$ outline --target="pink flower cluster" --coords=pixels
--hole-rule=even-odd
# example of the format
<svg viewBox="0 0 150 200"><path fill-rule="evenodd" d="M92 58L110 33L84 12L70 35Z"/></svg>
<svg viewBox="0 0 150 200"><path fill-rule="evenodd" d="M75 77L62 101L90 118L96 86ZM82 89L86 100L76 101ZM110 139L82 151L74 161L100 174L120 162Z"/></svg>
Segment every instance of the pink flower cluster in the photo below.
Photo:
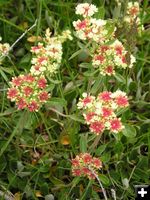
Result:
<svg viewBox="0 0 150 200"><path fill-rule="evenodd" d="M26 75L21 75L17 77L13 77L11 83L10 81L11 86L12 87L8 89L7 96L11 101L15 101L18 108L19 109L23 109L27 108L28 110L32 112L34 111L38 111L42 104L46 102L50 96L46 90L47 82L47 81L44 75L51 75L57 72L56 71L56 70L60 64L62 56L62 43L67 39L72 39L70 30L63 31L61 35L51 37L51 33L49 29L47 29L43 41L36 46L31 47L31 51L34 55L31 62L32 64L30 71L30 73Z"/></svg>
<svg viewBox="0 0 150 200"><path fill-rule="evenodd" d="M76 35L79 39L84 40L91 40L102 43L106 40L109 34L108 33L107 28L106 30L106 25L107 21L101 19L97 19L92 17L98 10L95 5L86 3L82 3L82 4L77 5L76 10L76 14L78 14L82 16L83 18L83 20L78 19L78 20L73 22L73 26L74 26L76 31Z"/></svg>
<svg viewBox="0 0 150 200"><path fill-rule="evenodd" d="M102 163L100 159L99 158L93 157L88 153L81 153L75 157L71 162L72 162L72 174L75 176L84 176L89 178L90 179L94 179L96 178L95 175L97 176L98 174L98 170L102 168Z"/></svg>
<svg viewBox="0 0 150 200"><path fill-rule="evenodd" d="M11 101L15 101L18 108L19 109L23 109L27 108L28 110L32 112L34 111L38 111L38 110L41 106L44 103L48 100L49 96L48 91L47 93L46 88L47 82L44 76L37 77L30 74L26 74L28 75L20 75L17 77L13 77L11 83L10 81L11 86L12 87L8 89L7 96Z"/></svg>
<svg viewBox="0 0 150 200"><path fill-rule="evenodd" d="M70 31L68 30L62 32L62 35L59 35L51 37L51 33L48 28L46 31L45 37L43 39L43 43L39 42L38 45L32 47L31 50L33 57L31 61L32 65L30 70L31 74L36 75L44 74L49 75L51 76L57 72L57 70L60 66L62 58L62 44L67 38L71 40L72 39Z"/></svg>
<svg viewBox="0 0 150 200"><path fill-rule="evenodd" d="M117 39L115 39L115 34L114 34L116 29L113 25L109 24L107 20L98 19L91 17L99 10L93 4L83 3L80 4L76 6L76 14L80 14L83 18L82 20L78 19L78 20L73 22L73 26L74 26L76 31L76 35L79 39L84 40L92 41L91 45L89 51L92 57L92 63L93 67L98 68L99 68L101 74L105 76L106 75L114 75L116 67L118 68L122 68L124 69L128 67L131 68L135 62L135 57L132 55L130 55L130 59L126 59L128 53L125 49L122 43ZM139 11L135 2L134 8L136 9L130 8L129 13L134 13L130 11L131 9Z"/></svg>
<svg viewBox="0 0 150 200"><path fill-rule="evenodd" d="M106 44L100 45L94 53L92 61L92 65L96 68L100 67L99 68L100 72L102 75L110 75L115 74L115 69L116 67L125 69L125 68L129 67L130 68L132 67L134 62L135 62L135 57L132 55L130 55L130 64L127 63L127 59L126 58L127 52L124 47L122 43L118 40L116 40L111 44Z"/></svg>
<svg viewBox="0 0 150 200"><path fill-rule="evenodd" d="M124 127L122 124L121 119L117 117L117 113L118 109L126 107L129 105L128 100L126 93L123 92L119 90L115 91L114 93L106 91L100 93L96 98L93 96L83 93L83 99L80 98L78 104L77 103L78 108L83 110L83 115L86 122L90 127L91 132L95 133L97 135L101 134L104 130L108 130L112 132L117 133L121 131Z"/></svg>

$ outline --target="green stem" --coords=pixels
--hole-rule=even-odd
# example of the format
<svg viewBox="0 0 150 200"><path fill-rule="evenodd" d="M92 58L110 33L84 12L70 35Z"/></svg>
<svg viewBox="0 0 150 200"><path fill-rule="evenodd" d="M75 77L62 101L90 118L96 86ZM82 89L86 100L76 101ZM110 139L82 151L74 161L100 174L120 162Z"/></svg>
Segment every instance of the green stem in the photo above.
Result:
<svg viewBox="0 0 150 200"><path fill-rule="evenodd" d="M37 22L38 20L37 25L36 37L37 36L39 36L41 24L41 18L42 8L43 0L37 0L38 4L37 17Z"/></svg>
<svg viewBox="0 0 150 200"><path fill-rule="evenodd" d="M24 123L22 127L22 120L24 122L26 112L23 112L15 128L11 134L7 141L2 147L0 151L0 157L1 157L7 148L9 144L18 131L20 130L21 133L24 127Z"/></svg>
<svg viewBox="0 0 150 200"><path fill-rule="evenodd" d="M80 200L85 200L87 192L88 192L88 190L92 183L92 181L90 180L87 186L85 191Z"/></svg>

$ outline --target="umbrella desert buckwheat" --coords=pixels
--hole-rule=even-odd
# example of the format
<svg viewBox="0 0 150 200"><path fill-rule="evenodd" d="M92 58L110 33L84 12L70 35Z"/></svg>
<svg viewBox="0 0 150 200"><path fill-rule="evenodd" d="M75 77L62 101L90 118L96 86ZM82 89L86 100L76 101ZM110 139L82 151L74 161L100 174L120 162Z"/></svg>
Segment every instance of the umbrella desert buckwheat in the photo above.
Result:
<svg viewBox="0 0 150 200"><path fill-rule="evenodd" d="M119 90L115 91L114 93L106 91L99 93L100 94L96 98L85 93L83 94L83 98L80 98L78 104L77 103L78 108L83 110L83 116L86 122L90 127L91 132L95 133L97 135L101 134L104 130L108 130L112 132L117 133L121 131L124 127L122 124L121 119L117 117L117 111L121 108L127 107L129 105L128 100L126 93Z"/></svg>
<svg viewBox="0 0 150 200"><path fill-rule="evenodd" d="M36 75L38 75L43 74L52 76L53 75L57 73L57 70L60 66L62 58L63 51L62 50L62 43L66 41L67 39L72 40L71 32L68 30L62 32L62 35L52 36L51 37L51 33L49 29L47 29L45 35L44 39L43 37L43 42L39 42L36 46L31 47L31 51L33 55L33 57L31 61L32 65L30 70L31 74Z"/></svg>
<svg viewBox="0 0 150 200"><path fill-rule="evenodd" d="M73 22L73 25L75 29L77 37L82 40L89 40L97 42L102 43L106 40L112 36L109 33L108 35L108 31L106 28L107 21L102 19L97 19L93 17L92 17L98 10L98 9L95 5L86 3L84 3L82 4L77 5L76 10L76 14L78 14L82 16L83 18L82 20L78 19L78 20ZM112 34L113 36L113 33Z"/></svg>
<svg viewBox="0 0 150 200"><path fill-rule="evenodd" d="M138 32L140 33L144 30L144 26L142 24L140 17L140 9L139 2L128 2L127 9L127 13L125 17L124 16L124 21L128 23L131 28L135 23L137 26Z"/></svg>
<svg viewBox="0 0 150 200"><path fill-rule="evenodd" d="M100 159L99 158L93 157L88 153L81 153L75 157L71 162L72 162L72 174L75 176L82 176L86 177L90 179L96 179L95 174L98 175L98 170L102 168L102 163Z"/></svg>
<svg viewBox="0 0 150 200"><path fill-rule="evenodd" d="M7 96L11 101L15 101L18 109L27 109L32 112L34 111L38 111L39 109L42 105L44 103L48 100L50 96L46 90L47 82L44 76L39 77L31 75L32 74L28 74L24 75L20 75L17 77L13 77L11 83L10 81L11 86L12 87L8 89Z"/></svg>
<svg viewBox="0 0 150 200"><path fill-rule="evenodd" d="M135 62L136 61L134 56L132 55L130 55L130 63L127 62L127 52L124 47L122 43L118 40L117 39L111 44L104 44L99 46L93 55L92 64L95 68L98 68L99 66L100 73L103 75L110 75L115 74L115 69L118 68L122 68L124 69L128 67L131 68Z"/></svg>

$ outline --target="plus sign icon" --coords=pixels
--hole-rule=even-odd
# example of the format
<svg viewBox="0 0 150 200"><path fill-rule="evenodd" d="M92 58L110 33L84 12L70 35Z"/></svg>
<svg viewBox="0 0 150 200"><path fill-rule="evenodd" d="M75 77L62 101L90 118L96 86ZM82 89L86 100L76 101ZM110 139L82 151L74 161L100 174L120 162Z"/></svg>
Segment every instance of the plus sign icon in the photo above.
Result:
<svg viewBox="0 0 150 200"><path fill-rule="evenodd" d="M136 196L135 200L150 200L150 186L148 185L135 185L135 190Z"/></svg>

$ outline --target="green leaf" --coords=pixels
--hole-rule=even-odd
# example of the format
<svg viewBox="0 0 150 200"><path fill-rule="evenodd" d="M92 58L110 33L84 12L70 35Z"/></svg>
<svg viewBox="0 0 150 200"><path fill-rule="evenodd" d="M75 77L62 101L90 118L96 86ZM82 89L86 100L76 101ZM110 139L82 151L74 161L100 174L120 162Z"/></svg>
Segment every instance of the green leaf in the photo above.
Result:
<svg viewBox="0 0 150 200"><path fill-rule="evenodd" d="M136 130L133 126L125 124L124 126L126 127L122 130L124 136L125 135L127 137L135 137L136 135Z"/></svg>
<svg viewBox="0 0 150 200"><path fill-rule="evenodd" d="M102 6L98 8L98 11L95 15L96 18L104 19L105 15L105 8Z"/></svg>
<svg viewBox="0 0 150 200"><path fill-rule="evenodd" d="M84 119L79 117L76 115L67 115L69 118L75 121L77 121L81 123L84 123Z"/></svg>
<svg viewBox="0 0 150 200"><path fill-rule="evenodd" d="M117 73L114 75L117 80L118 81L122 83L126 84L126 82L125 78L121 75Z"/></svg>
<svg viewBox="0 0 150 200"><path fill-rule="evenodd" d="M109 178L105 175L103 174L99 174L98 176L101 182L106 185L109 186L110 184Z"/></svg>
<svg viewBox="0 0 150 200"><path fill-rule="evenodd" d="M107 153L104 153L101 157L102 162L106 163L109 162L109 161L111 157L110 153L109 152L105 152Z"/></svg>
<svg viewBox="0 0 150 200"><path fill-rule="evenodd" d="M1 67L1 69L7 73L12 74L13 74L14 70L11 68Z"/></svg>
<svg viewBox="0 0 150 200"><path fill-rule="evenodd" d="M48 106L57 106L55 107L59 106L62 106L63 107L67 105L67 103L65 99L54 97L50 98L50 99L47 103Z"/></svg>
<svg viewBox="0 0 150 200"><path fill-rule="evenodd" d="M100 146L96 149L96 151L95 152L97 156L99 156L103 153L106 148L107 145L105 144Z"/></svg>
<svg viewBox="0 0 150 200"><path fill-rule="evenodd" d="M85 153L83 152L87 152L87 135L81 135L80 138L80 152Z"/></svg>
<svg viewBox="0 0 150 200"><path fill-rule="evenodd" d="M72 54L72 56L68 59L70 60L77 56L78 55L84 50L81 49L79 50Z"/></svg>
<svg viewBox="0 0 150 200"><path fill-rule="evenodd" d="M31 58L31 54L29 53L27 53L20 61L19 65L25 64L30 62Z"/></svg>
<svg viewBox="0 0 150 200"><path fill-rule="evenodd" d="M0 172L2 173L6 166L7 166L7 162L4 156L2 155L0 158Z"/></svg>
<svg viewBox="0 0 150 200"><path fill-rule="evenodd" d="M40 188L40 192L41 190L43 194L46 195L49 193L49 187L47 182L46 182L42 184Z"/></svg>
<svg viewBox="0 0 150 200"><path fill-rule="evenodd" d="M113 13L113 18L117 18L116 19L120 16L121 7L121 3L119 3L118 6L115 7Z"/></svg>

